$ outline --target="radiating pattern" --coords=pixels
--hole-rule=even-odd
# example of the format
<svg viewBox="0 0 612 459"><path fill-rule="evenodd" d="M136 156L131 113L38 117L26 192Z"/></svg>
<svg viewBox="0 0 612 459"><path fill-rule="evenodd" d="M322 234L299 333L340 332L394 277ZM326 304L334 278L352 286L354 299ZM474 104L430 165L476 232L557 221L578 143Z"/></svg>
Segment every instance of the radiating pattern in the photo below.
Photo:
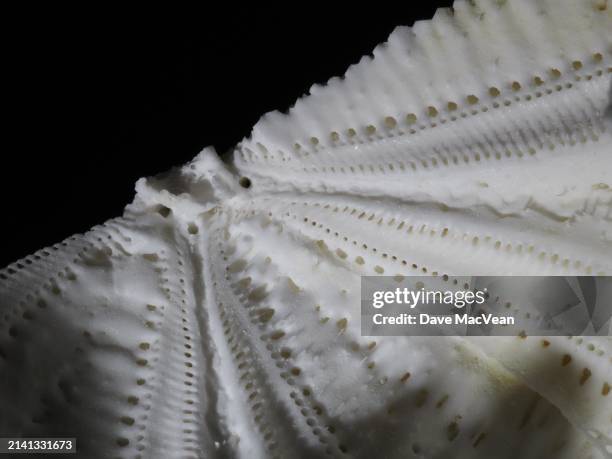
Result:
<svg viewBox="0 0 612 459"><path fill-rule="evenodd" d="M286 114L268 113L236 148L228 166L209 148L181 169L136 183L137 196L123 216L25 258L0 271L0 433L4 436L76 436L81 457L162 458L174 457L505 458L612 458L612 341L607 337L361 337L360 332L360 275L612 275L612 120L609 112L612 51L612 14L607 0L464 0L411 28L398 28L384 45L324 87L316 86Z"/></svg>

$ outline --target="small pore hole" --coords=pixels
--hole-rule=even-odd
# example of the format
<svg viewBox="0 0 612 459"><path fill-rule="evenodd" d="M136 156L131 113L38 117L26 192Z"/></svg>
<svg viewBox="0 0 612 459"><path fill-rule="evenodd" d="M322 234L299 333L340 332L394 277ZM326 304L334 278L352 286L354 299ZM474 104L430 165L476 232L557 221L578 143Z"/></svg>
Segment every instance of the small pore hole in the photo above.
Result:
<svg viewBox="0 0 612 459"><path fill-rule="evenodd" d="M246 189L250 188L251 186L251 180L247 177L241 177L239 180L239 182L240 186Z"/></svg>
<svg viewBox="0 0 612 459"><path fill-rule="evenodd" d="M170 215L171 211L171 209L165 206L161 205L160 205L157 210L157 211L162 217L166 218Z"/></svg>

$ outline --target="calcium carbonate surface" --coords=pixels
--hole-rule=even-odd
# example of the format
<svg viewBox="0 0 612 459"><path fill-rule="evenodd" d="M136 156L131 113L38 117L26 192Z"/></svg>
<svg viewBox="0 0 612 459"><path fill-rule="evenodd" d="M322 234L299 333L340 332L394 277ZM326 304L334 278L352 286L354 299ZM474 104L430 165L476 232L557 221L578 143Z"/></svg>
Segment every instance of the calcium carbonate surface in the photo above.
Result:
<svg viewBox="0 0 612 459"><path fill-rule="evenodd" d="M609 337L362 337L360 331L360 275L612 275L612 116L610 112L612 57L612 7L607 0L465 0L410 28L400 27L373 54L324 86L316 86L286 114L268 113L235 149L227 165L208 147L190 163L167 174L138 181L136 198L122 216L25 258L0 271L0 436L75 436L81 457L162 458L178 457L225 458L556 458L579 459L612 457L612 342Z"/></svg>

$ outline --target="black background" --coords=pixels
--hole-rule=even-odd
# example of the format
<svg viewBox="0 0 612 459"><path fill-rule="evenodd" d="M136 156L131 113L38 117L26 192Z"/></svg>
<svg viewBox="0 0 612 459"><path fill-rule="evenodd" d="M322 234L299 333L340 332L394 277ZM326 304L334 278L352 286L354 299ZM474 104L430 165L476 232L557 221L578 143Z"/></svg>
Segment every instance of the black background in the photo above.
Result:
<svg viewBox="0 0 612 459"><path fill-rule="evenodd" d="M451 1L406 2L400 7L390 4L350 4L343 9L286 7L280 8L240 7L194 12L141 11L127 13L123 11L38 10L24 11L4 18L10 28L3 46L4 104L4 120L0 189L2 246L0 268L12 261L122 213L122 208L134 198L134 182L140 177L158 173L192 159L204 146L213 145L221 154L248 134L252 125L268 110L287 110L299 96L307 93L311 85L341 74L386 38L396 26L431 17L438 6L450 6Z"/></svg>

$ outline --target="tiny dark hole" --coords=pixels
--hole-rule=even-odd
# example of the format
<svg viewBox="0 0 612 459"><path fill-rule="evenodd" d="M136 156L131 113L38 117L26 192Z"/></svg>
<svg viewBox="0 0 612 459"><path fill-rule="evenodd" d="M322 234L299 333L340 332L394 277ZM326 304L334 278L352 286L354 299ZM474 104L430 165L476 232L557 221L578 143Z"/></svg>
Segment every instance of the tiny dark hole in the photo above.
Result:
<svg viewBox="0 0 612 459"><path fill-rule="evenodd" d="M162 217L166 218L170 215L171 211L171 209L165 206L161 205L160 205L157 210L157 211Z"/></svg>

